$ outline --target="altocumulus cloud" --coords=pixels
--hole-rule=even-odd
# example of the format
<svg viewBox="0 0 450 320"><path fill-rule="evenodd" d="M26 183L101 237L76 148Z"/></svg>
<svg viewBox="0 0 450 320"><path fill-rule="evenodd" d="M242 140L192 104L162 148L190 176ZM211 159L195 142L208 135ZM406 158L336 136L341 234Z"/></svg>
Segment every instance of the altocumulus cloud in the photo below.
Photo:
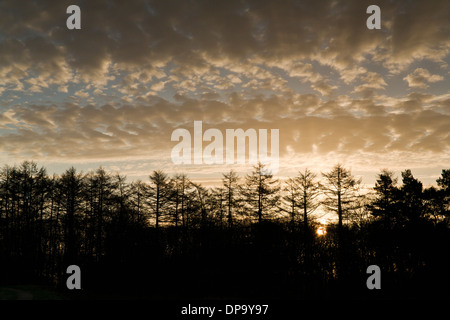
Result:
<svg viewBox="0 0 450 320"><path fill-rule="evenodd" d="M193 120L202 120L206 128L280 128L280 167L287 170L313 159L315 163L331 158L349 162L354 167L375 170L400 163L421 168L449 166L450 97L445 86L449 80L450 28L448 22L450 3L446 1L377 2L382 11L382 30L366 30L368 1L124 1L92 1L79 3L82 13L82 30L68 30L65 26L67 4L60 1L6 1L0 3L0 145L4 162L30 158L49 161L116 161L122 159L154 159L170 162L171 132L177 128L192 128ZM287 160L298 159L298 165Z"/></svg>

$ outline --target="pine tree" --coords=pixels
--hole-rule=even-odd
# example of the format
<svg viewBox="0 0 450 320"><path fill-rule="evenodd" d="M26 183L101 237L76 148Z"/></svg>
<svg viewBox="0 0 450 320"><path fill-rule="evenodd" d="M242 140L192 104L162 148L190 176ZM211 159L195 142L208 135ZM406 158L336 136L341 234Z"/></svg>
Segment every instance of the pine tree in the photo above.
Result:
<svg viewBox="0 0 450 320"><path fill-rule="evenodd" d="M64 258L67 263L72 264L77 255L77 250L79 247L77 230L79 230L79 220L81 213L83 202L84 177L81 173L77 173L75 168L73 167L65 171L57 181L57 195L60 208L63 214L64 238Z"/></svg>
<svg viewBox="0 0 450 320"><path fill-rule="evenodd" d="M280 189L278 180L273 178L271 172L266 169L265 165L260 162L254 166L254 169L251 174L246 176L245 184L241 188L242 194L250 210L256 210L255 214L258 220L260 224L270 212L271 214L271 210L276 207L279 201L279 193Z"/></svg>
<svg viewBox="0 0 450 320"><path fill-rule="evenodd" d="M339 230L342 230L343 220L344 214L353 209L353 206L358 195L357 192L361 179L357 180L352 176L350 170L345 169L341 164L337 164L331 171L322 174L325 179L325 182L323 186L323 191L326 198L323 202L324 206L330 211L336 213L338 217L338 226Z"/></svg>
<svg viewBox="0 0 450 320"><path fill-rule="evenodd" d="M233 210L235 205L236 199L236 194L238 190L238 177L236 173L231 169L229 173L223 174L222 182L225 189L225 195L227 210L227 214L228 226L231 228L233 224Z"/></svg>
<svg viewBox="0 0 450 320"><path fill-rule="evenodd" d="M163 171L159 170L155 170L149 177L151 182L148 195L150 204L155 214L155 227L159 229L159 225L163 212L163 207L167 205L170 192L168 177Z"/></svg>
<svg viewBox="0 0 450 320"><path fill-rule="evenodd" d="M398 210L397 205L397 201L399 190L396 186L398 180L394 177L394 173L384 168L379 175L378 173L378 178L375 184L374 189L376 193L375 198L369 205L368 207L372 215L376 217L380 217L384 221L385 225L389 225L392 220L397 216Z"/></svg>

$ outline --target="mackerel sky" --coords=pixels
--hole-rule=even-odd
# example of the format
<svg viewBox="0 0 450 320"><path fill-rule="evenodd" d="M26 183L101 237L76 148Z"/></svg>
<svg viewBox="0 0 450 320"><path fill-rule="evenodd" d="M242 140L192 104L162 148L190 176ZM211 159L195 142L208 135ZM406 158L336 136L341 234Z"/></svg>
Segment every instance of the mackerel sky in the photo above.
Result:
<svg viewBox="0 0 450 320"><path fill-rule="evenodd" d="M230 165L174 165L171 160L171 150L177 143L171 141L171 133L178 128L193 130L194 120L202 120L204 129L279 129L279 176L291 176L307 167L316 172L326 171L338 162L371 184L380 170L386 168L398 173L407 168L425 184L433 183L443 170L450 167L450 1L218 1L23 1L1 0L0 5L0 164L14 165L26 160L33 160L47 168L49 173L60 173L71 166L85 172L100 167L126 175L130 179L146 179L153 169L162 169L169 173L186 172L191 178L212 182L230 169ZM381 9L381 30L368 30L366 7L376 3ZM68 30L66 8L73 3L81 8L81 30ZM243 174L248 168L234 167Z"/></svg>

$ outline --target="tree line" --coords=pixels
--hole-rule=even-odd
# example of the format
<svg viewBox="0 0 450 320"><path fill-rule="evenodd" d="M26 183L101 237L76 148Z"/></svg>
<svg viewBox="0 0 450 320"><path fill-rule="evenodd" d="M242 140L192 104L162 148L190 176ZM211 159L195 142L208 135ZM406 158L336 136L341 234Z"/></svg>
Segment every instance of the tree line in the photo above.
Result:
<svg viewBox="0 0 450 320"><path fill-rule="evenodd" d="M222 174L222 186L207 188L190 180L186 174L177 174L171 177L161 170L153 171L146 182L138 180L128 183L123 175L106 172L102 167L87 173L78 172L73 166L60 175L48 175L46 169L33 162L26 161L19 165L3 167L0 171L0 283L41 283L64 287L65 267L74 263L88 271L84 277L87 288L99 289L114 287L130 287L138 291L149 285L157 289L152 294L181 295L197 288L200 294L223 290L232 296L239 290L249 295L269 291L276 294L315 295L330 294L339 288L358 288L367 266L376 262L387 273L392 288L409 288L411 279L416 279L425 287L448 263L450 191L450 170L443 169L436 186L426 188L407 170L401 172L401 185L390 170L381 170L371 193L361 192L361 179L357 179L341 163L319 175L307 169L284 181L277 179L259 162L250 173L241 178L234 170ZM332 212L338 223L328 225L328 234L321 237L315 233L315 212Z"/></svg>

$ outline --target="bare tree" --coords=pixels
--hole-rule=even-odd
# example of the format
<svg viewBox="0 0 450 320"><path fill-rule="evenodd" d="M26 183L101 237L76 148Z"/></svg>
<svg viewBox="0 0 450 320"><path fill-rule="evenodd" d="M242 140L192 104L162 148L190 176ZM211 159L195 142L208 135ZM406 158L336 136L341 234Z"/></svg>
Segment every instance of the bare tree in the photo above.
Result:
<svg viewBox="0 0 450 320"><path fill-rule="evenodd" d="M132 209L132 214L135 214L134 220L139 223L146 222L147 218L146 210L147 208L145 198L148 191L148 186L142 180L133 181L130 185L129 200Z"/></svg>
<svg viewBox="0 0 450 320"><path fill-rule="evenodd" d="M320 184L316 179L317 175L313 173L308 169L303 172L299 172L297 176L293 178L288 178L283 189L284 193L282 199L288 209L282 209L290 214L291 220L291 224L294 225L300 209L302 212L303 222L305 230L308 230L308 216L319 207L320 203L316 198L320 195Z"/></svg>
<svg viewBox="0 0 450 320"><path fill-rule="evenodd" d="M308 230L308 216L312 213L319 207L320 203L316 199L320 193L321 185L316 179L317 175L308 169L303 172L299 172L297 177L301 200L300 201L300 205L303 210L303 221L305 230Z"/></svg>
<svg viewBox="0 0 450 320"><path fill-rule="evenodd" d="M174 213L175 217L175 225L178 226L179 216L181 215L182 224L183 228L187 226L187 219L186 214L187 202L189 195L189 189L191 184L189 179L186 174L182 173L183 174L177 174L172 180L174 190L175 194L173 195L172 200L175 204L175 209Z"/></svg>
<svg viewBox="0 0 450 320"><path fill-rule="evenodd" d="M226 189L221 187L216 187L211 190L211 193L209 197L208 196L209 211L214 214L215 218L221 228L223 225L224 214L226 209Z"/></svg>
<svg viewBox="0 0 450 320"><path fill-rule="evenodd" d="M117 183L111 174L107 172L101 167L94 172L90 172L86 178L86 187L85 191L87 220L87 236L85 237L86 245L89 249L91 256L95 256L98 261L104 253L104 243L106 223L110 220L112 211L116 202L113 195L116 193Z"/></svg>
<svg viewBox="0 0 450 320"><path fill-rule="evenodd" d="M338 215L338 227L340 231L342 228L343 218L344 214L350 210L354 209L353 206L358 195L357 191L360 183L361 183L361 179L357 180L352 176L350 170L344 168L341 164L336 164L332 170L326 173L321 173L325 180L323 187L323 191L326 198L323 202L324 205L329 211L334 212Z"/></svg>
<svg viewBox="0 0 450 320"><path fill-rule="evenodd" d="M83 199L84 177L82 173L77 173L75 168L73 167L65 171L58 180L57 189L60 206L64 215L63 214L64 228L64 253L65 261L72 263L77 254L77 248L79 248L79 244L77 243L79 236L75 233L78 228L78 221L80 217L83 203Z"/></svg>
<svg viewBox="0 0 450 320"><path fill-rule="evenodd" d="M225 189L225 194L227 210L227 214L228 226L231 228L233 224L233 210L235 203L235 197L236 197L235 193L237 192L238 188L238 177L236 173L232 170L230 170L230 172L223 174L222 182Z"/></svg>
<svg viewBox="0 0 450 320"><path fill-rule="evenodd" d="M245 200L250 210L256 210L256 214L259 224L263 221L264 217L272 208L276 207L279 201L279 193L280 189L278 180L273 178L272 173L265 168L265 165L260 162L254 166L254 169L251 174L246 176L246 180L244 185L240 189Z"/></svg>
<svg viewBox="0 0 450 320"><path fill-rule="evenodd" d="M168 181L168 177L163 171L159 170L155 170L149 177L152 183L149 189L149 200L154 211L155 215L155 225L158 229L162 212L161 208L167 203L167 198L169 194Z"/></svg>
<svg viewBox="0 0 450 320"><path fill-rule="evenodd" d="M292 228L294 227L296 218L298 216L298 212L300 208L300 194L298 184L298 180L295 178L288 178L285 182L282 190L284 195L281 198L281 203L280 210L285 212L289 214Z"/></svg>
<svg viewBox="0 0 450 320"><path fill-rule="evenodd" d="M191 184L194 188L196 191L198 201L200 208L201 226L205 226L207 219L208 212L207 211L206 205L205 203L208 196L208 190L199 184L192 182L191 183Z"/></svg>

